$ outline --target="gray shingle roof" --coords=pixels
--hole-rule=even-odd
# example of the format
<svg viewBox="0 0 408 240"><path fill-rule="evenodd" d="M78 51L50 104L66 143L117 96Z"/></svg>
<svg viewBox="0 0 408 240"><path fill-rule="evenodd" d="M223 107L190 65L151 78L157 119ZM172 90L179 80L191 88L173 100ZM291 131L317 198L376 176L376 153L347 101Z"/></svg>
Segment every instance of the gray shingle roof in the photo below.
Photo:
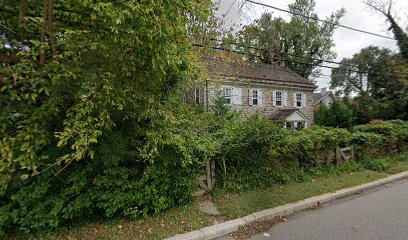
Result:
<svg viewBox="0 0 408 240"><path fill-rule="evenodd" d="M315 89L316 85L312 82L302 77L293 71L286 67L273 64L269 64L250 62L238 59L221 59L218 57L213 58L208 58L203 61L210 75L228 78L232 78L247 79L251 81L271 84L275 85L294 86Z"/></svg>
<svg viewBox="0 0 408 240"><path fill-rule="evenodd" d="M333 95L334 98L334 95L332 91L327 91L324 95L320 92L316 93L314 93L314 104L316 104L322 100L324 98L329 95Z"/></svg>
<svg viewBox="0 0 408 240"><path fill-rule="evenodd" d="M316 93L314 93L314 103L317 103L322 97L322 93L320 92Z"/></svg>

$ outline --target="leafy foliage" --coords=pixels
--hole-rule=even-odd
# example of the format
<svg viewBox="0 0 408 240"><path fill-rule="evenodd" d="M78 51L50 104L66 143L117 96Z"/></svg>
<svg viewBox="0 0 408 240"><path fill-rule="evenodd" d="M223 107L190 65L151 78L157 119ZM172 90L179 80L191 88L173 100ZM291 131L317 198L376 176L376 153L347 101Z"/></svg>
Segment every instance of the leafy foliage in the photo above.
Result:
<svg viewBox="0 0 408 240"><path fill-rule="evenodd" d="M2 5L7 6L6 11L1 11L0 16L2 23L0 49L2 56L10 56L2 59L3 66L0 70L0 100L3 107L0 117L2 138L0 142L1 171L10 174L18 169L27 169L28 174L34 175L52 163L60 164L85 159L92 159L95 155L93 147L104 133L121 122L115 117L120 112L123 119L131 119L143 126L148 126L152 118L162 119L156 115L165 115L165 112L157 112L159 104L168 99L169 93L194 72L189 34L198 32L197 23L205 22L211 12L211 1L169 1L142 2L136 1L61 1L43 0L43 5L31 0L13 1L2 0ZM59 155L52 158L48 155L47 148L61 147ZM145 158L152 157L148 153Z"/></svg>
<svg viewBox="0 0 408 240"><path fill-rule="evenodd" d="M293 15L288 22L281 18L273 18L272 14L265 12L259 19L244 27L240 34L240 41L244 45L254 46L263 50L255 50L255 54L261 57L254 57L266 63L270 63L274 61L283 61L287 67L293 70L304 78L317 77L320 72L315 68L325 60L331 60L335 58L335 54L331 49L334 44L332 38L336 25L327 23L322 23L316 20L318 17L314 10L316 4L314 0L298 0L288 6L289 10L311 18L308 19L300 16ZM326 21L332 23L337 23L345 13L344 8L328 16ZM250 50L243 48L247 52ZM251 48L251 56L253 50Z"/></svg>
<svg viewBox="0 0 408 240"><path fill-rule="evenodd" d="M315 111L315 123L320 126L332 127L347 128L351 127L353 124L353 113L351 109L345 104L341 100L336 100L328 107L322 105L319 110Z"/></svg>
<svg viewBox="0 0 408 240"><path fill-rule="evenodd" d="M381 98L394 93L400 86L388 65L388 64L392 57L391 51L388 49L371 46L362 49L350 59L345 58L340 62L340 66L332 71L331 88L340 88L341 92L345 94L345 96L349 96L352 91L358 93L362 96L368 95L374 98Z"/></svg>

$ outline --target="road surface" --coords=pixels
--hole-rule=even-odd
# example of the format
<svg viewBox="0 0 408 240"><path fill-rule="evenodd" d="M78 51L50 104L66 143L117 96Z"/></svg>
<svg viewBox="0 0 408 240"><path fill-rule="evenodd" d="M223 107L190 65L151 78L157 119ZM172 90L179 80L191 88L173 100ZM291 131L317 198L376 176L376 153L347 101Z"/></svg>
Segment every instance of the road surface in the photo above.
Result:
<svg viewBox="0 0 408 240"><path fill-rule="evenodd" d="M408 180L404 180L389 184L362 194L356 195L327 204L318 209L289 216L286 221L273 226L270 230L251 237L250 239L257 240L348 240L356 239L361 240L408 240ZM228 240L226 239L234 239L228 235L220 239Z"/></svg>

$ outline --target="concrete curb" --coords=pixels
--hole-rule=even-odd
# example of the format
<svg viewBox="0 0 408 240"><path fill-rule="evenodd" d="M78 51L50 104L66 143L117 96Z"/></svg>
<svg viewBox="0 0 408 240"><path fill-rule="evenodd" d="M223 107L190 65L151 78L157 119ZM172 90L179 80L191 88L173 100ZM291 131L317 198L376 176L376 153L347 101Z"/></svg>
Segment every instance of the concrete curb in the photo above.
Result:
<svg viewBox="0 0 408 240"><path fill-rule="evenodd" d="M239 229L239 227L248 225L253 222L258 221L262 221L272 219L276 217L290 215L309 208L318 204L323 204L367 190L389 183L406 178L408 177L408 171L397 174L372 182L354 187L339 190L335 192L313 197L294 203L292 203L269 209L253 213L244 217L211 226L198 230L174 236L166 239L169 240L201 240L214 239L231 233Z"/></svg>

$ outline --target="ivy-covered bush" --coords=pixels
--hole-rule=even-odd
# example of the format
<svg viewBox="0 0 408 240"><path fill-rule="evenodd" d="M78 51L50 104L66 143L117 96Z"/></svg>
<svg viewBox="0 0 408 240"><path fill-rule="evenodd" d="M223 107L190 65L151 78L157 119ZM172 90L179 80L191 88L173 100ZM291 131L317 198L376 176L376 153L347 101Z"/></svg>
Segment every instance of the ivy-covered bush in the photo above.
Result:
<svg viewBox="0 0 408 240"><path fill-rule="evenodd" d="M231 124L222 132L220 155L218 160L221 171L219 172L224 182L224 187L229 191L238 191L294 181L301 181L308 178L307 171L313 173L323 165L336 164L335 147L355 146L357 159L361 159L364 166L372 166L372 168L385 169L387 164L375 163L364 164L363 159L368 156L391 153L402 150L408 145L407 136L407 123L402 121L374 121L369 124L355 127L352 132L346 129L315 126L311 128L298 131L286 131L280 124L271 122L264 118L258 116L248 118L244 121ZM360 164L354 164L352 169L360 169Z"/></svg>
<svg viewBox="0 0 408 240"><path fill-rule="evenodd" d="M69 221L119 216L133 218L138 218L146 214L150 214L162 211L170 207L184 203L190 199L194 184L194 168L189 165L184 165L179 159L184 157L170 146L163 146L158 157L151 163L143 161L134 147L135 143L130 136L119 132L115 132L106 135L96 149L96 161L82 161L73 163L58 174L54 171L47 171L31 178L26 180L16 179L10 182L6 189L0 192L0 228L3 233L16 231L35 232L57 227Z"/></svg>
<svg viewBox="0 0 408 240"><path fill-rule="evenodd" d="M334 158L334 151L337 146L346 146L350 141L351 133L344 129L328 128L315 126L315 127L309 129L305 129L301 131L287 131L285 138L273 145L270 146L270 150L271 158L281 159L283 161L298 162L299 166L306 170L311 168L320 163L330 163Z"/></svg>
<svg viewBox="0 0 408 240"><path fill-rule="evenodd" d="M196 185L196 176L201 175L206 161L216 160L218 189L225 191L240 191L290 182L307 180L314 175L328 174L358 170L362 166L378 171L385 171L390 165L384 161L360 161L361 164L348 163L335 167L331 164L335 158L335 148L353 144L357 150L357 157L364 159L361 153L372 154L392 153L403 150L408 144L408 123L400 121L376 121L366 125L355 127L352 132L344 129L321 127L315 126L311 128L298 131L289 131L284 129L282 124L274 122L260 116L241 118L234 111L219 115L185 106L171 107L172 111L167 110L170 106L162 105L154 112L161 112L152 118L144 118L145 127L142 131L135 122L140 120L130 118L117 125L114 130L104 133L94 150L96 160L78 161L62 166L55 165L47 170L27 179L19 171L7 182L7 186L0 191L0 234L16 232L37 232L58 227L66 223L89 219L115 217L138 218L147 214L153 214L188 201ZM49 156L62 154L55 150L50 150Z"/></svg>
<svg viewBox="0 0 408 240"><path fill-rule="evenodd" d="M353 143L359 147L361 152L365 152L368 154L375 154L392 153L399 152L408 146L408 123L400 120L395 120L387 121L375 120L365 125L355 126L353 129L354 133L353 138Z"/></svg>

